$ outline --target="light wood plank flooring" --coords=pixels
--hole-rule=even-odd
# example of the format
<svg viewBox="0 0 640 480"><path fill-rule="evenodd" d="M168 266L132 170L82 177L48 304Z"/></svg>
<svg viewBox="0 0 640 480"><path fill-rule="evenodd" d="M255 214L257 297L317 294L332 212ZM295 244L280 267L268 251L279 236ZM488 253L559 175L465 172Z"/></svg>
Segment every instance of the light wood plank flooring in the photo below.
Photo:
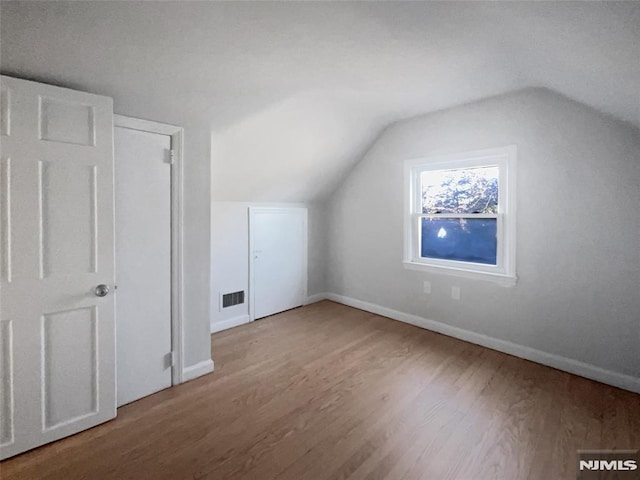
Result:
<svg viewBox="0 0 640 480"><path fill-rule="evenodd" d="M640 447L640 395L634 394L326 300L211 336L216 372L120 408L117 420L0 463L1 480L22 479L173 479L403 479L571 479L576 477L576 449L624 449Z"/></svg>

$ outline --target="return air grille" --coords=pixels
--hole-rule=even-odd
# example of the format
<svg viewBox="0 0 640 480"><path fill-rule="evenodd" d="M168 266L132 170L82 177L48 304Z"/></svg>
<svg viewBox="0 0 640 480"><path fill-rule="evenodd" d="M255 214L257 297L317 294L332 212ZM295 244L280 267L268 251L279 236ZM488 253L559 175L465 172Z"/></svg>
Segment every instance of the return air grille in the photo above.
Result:
<svg viewBox="0 0 640 480"><path fill-rule="evenodd" d="M236 292L230 293L222 295L222 308L226 308L232 306L244 303L244 291L240 291Z"/></svg>

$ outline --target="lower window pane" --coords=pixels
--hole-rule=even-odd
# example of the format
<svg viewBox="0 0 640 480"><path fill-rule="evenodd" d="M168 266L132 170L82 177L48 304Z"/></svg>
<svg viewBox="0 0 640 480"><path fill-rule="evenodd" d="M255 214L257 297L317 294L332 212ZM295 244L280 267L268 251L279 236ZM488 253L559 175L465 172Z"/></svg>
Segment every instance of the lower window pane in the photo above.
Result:
<svg viewBox="0 0 640 480"><path fill-rule="evenodd" d="M463 219L438 218L434 219L422 218L421 245L421 257L447 260L451 260L485 264L496 265L497 251L497 219L493 218Z"/></svg>

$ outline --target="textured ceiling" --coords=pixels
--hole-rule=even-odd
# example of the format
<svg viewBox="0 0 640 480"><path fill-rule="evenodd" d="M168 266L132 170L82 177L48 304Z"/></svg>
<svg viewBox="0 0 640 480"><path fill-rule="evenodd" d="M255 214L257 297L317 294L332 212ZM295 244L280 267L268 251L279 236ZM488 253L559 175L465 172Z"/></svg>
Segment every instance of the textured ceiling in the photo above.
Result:
<svg viewBox="0 0 640 480"><path fill-rule="evenodd" d="M640 2L316 2L2 2L1 59L2 72L113 96L118 113L189 125L199 122L210 127L212 134L212 194L215 199L263 201L310 201L330 192L385 126L398 119L528 87L546 87L640 127Z"/></svg>

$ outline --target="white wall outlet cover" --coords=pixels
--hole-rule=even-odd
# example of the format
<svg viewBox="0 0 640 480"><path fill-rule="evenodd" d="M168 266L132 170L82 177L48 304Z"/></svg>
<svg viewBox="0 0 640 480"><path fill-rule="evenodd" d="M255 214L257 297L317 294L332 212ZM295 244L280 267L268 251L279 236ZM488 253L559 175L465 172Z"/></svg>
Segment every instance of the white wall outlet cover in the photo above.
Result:
<svg viewBox="0 0 640 480"><path fill-rule="evenodd" d="M429 281L424 281L423 285L423 289L425 294L430 294L431 292L431 282Z"/></svg>

